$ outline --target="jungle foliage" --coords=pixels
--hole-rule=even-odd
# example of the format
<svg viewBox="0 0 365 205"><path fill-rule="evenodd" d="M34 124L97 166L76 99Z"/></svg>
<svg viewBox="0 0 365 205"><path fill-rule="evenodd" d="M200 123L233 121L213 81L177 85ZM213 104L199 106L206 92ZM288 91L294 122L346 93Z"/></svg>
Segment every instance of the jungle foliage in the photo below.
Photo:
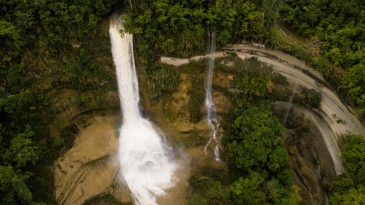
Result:
<svg viewBox="0 0 365 205"><path fill-rule="evenodd" d="M245 0L134 0L127 1L95 0L90 1L76 0L36 0L32 1L16 0L0 0L0 197L1 204L55 204L52 194L53 186L51 167L53 160L57 158L62 147L69 147L76 131L66 120L60 119L61 135L71 139L50 139L49 123L57 118L59 111L50 109L50 91L64 88L73 89L81 93L76 103L82 107L93 107L94 100L102 105L104 93L114 88L115 78L111 70L110 47L107 31L108 24L105 18L114 10L121 8L125 11L124 19L127 31L135 34L136 48L141 66L147 77L150 97L155 98L163 93L173 90L178 78L178 72L167 66L161 66L158 61L161 55L179 57L187 57L206 52L207 37L212 31L217 33L218 48L226 44L244 41L255 41L274 45L278 43L278 34L275 28L275 22L279 17L310 39L314 46L319 46L332 61L348 70L342 81L334 81L349 90L349 95L360 109L365 109L364 96L364 51L364 2L360 0L343 1ZM283 149L280 134L284 130L262 101L267 97L266 83L271 80L267 73L270 69L260 64L254 58L246 61L235 60L237 67L223 68L237 74L234 84L238 92L232 95L234 105L230 117L232 124L232 132L226 135L226 145L230 147L226 157L230 162L229 177L216 176L207 170L208 179L203 183L200 178L191 179L191 183L200 187L191 198L191 204L220 204L227 201L232 204L253 203L294 204L300 201L297 187L288 188L291 172L284 167L287 155ZM345 196L350 200L357 194L363 194L362 181L362 167L348 168L355 185L345 179L338 181L344 186L340 189L340 197ZM249 159L241 154L243 145L242 132L250 136L248 140L264 153ZM260 127L264 127L263 134L270 137L261 144L255 144ZM297 56L306 56L302 46L298 45L290 49ZM202 94L196 90L190 94L196 99L195 104L199 104ZM323 67L325 63L324 58L315 58L313 64ZM189 112L198 114L190 120L199 120L201 116L196 107ZM251 130L244 128L246 121L256 122ZM354 156L348 156L346 166L352 167L351 161ZM263 118L264 122L259 122L254 112ZM102 97L95 100L91 94ZM362 148L356 149L360 154ZM285 84L283 79L277 80Z"/></svg>
<svg viewBox="0 0 365 205"><path fill-rule="evenodd" d="M206 47L207 32L216 32L219 45L224 45L230 42L237 42L241 40L253 40L268 41L268 37L272 35L271 30L278 15L278 8L281 1L262 1L262 2L238 0L215 0L211 1L205 0L186 0L182 1L166 0L160 0L146 1L134 0L132 11L122 16L125 20L125 27L127 31L136 35L140 54L143 54L149 50L153 50L153 55L142 55L145 56L157 56L161 54L178 57L185 57L204 52Z"/></svg>
<svg viewBox="0 0 365 205"><path fill-rule="evenodd" d="M357 0L341 1L343 0L325 0L321 1L311 0L306 1L286 0L281 8L281 19L291 25L298 32L308 38L313 50L320 49L321 52L336 65L343 67L347 70L343 77L340 73L333 75L327 75L333 72L330 68L323 72L326 80L332 82L333 87L346 88L353 104L359 106L360 112L365 113L364 94L365 64L365 2ZM323 62L321 63L321 58L317 56L313 63L324 66ZM326 76L332 76L327 79Z"/></svg>
<svg viewBox="0 0 365 205"><path fill-rule="evenodd" d="M318 108L320 104L321 100L321 93L313 89L309 89L305 91L305 102L309 107L314 108Z"/></svg>
<svg viewBox="0 0 365 205"><path fill-rule="evenodd" d="M159 69L158 62L161 55L172 57L190 57L194 55L205 53L207 48L207 40L211 33L215 31L218 47L222 47L228 43L239 42L243 40L250 41L256 41L274 44L278 36L274 27L275 22L277 18L281 1L273 1L269 0L259 1L233 0L156 0L149 1L138 0L132 1L128 11L122 17L125 21L124 25L127 32L134 33L137 51L142 68L147 76L152 75ZM153 93L150 97L156 97Z"/></svg>
<svg viewBox="0 0 365 205"><path fill-rule="evenodd" d="M365 27L365 4L363 1L353 0L348 1L334 0L317 1L313 0L305 1L286 0L282 7L281 14L281 19L289 23L300 33L307 37L324 51L325 56L331 59L335 65L340 65L345 68L349 68L364 61L365 44L363 32Z"/></svg>
<svg viewBox="0 0 365 205"><path fill-rule="evenodd" d="M275 204L298 204L302 200L299 194L299 188L295 186L290 186L293 174L292 170L286 168L288 160L288 154L284 146L283 134L285 130L278 120L272 113L268 105L264 100L268 92L266 85L269 83L272 68L266 64L257 60L257 58L240 59L235 53L229 53L226 57L215 58L215 68L216 72L224 72L233 74L234 78L232 82L233 92L228 92L223 88L217 86L212 88L223 92L232 99L232 109L225 119L224 125L227 132L223 138L224 149L223 158L228 164L228 168L217 168L207 165L189 179L192 194L189 197L188 204Z"/></svg>
<svg viewBox="0 0 365 205"><path fill-rule="evenodd" d="M345 204L364 204L365 202L365 151L365 141L363 135L359 134L360 135L351 135L346 138L344 143L341 148L341 154L344 165L346 171L347 172L340 176L335 179L334 184L333 192L330 198L330 202L334 205Z"/></svg>
<svg viewBox="0 0 365 205"><path fill-rule="evenodd" d="M108 84L100 86L103 81L110 81L114 78L113 73L108 74L103 66L111 66L110 62L102 56L110 56L110 44L106 33L101 30L100 21L110 13L114 3L109 0L82 1L76 0L55 1L51 0L29 1L9 0L11 1L0 1L0 153L0 204L54 204L52 193L54 188L51 168L53 161L59 157L60 151L69 141L65 132L60 133L64 138L54 139L50 137L49 124L57 118L57 111L51 109L49 100L52 89L70 88L82 92L89 90L98 90L102 93L113 88ZM96 40L100 44L94 46Z"/></svg>

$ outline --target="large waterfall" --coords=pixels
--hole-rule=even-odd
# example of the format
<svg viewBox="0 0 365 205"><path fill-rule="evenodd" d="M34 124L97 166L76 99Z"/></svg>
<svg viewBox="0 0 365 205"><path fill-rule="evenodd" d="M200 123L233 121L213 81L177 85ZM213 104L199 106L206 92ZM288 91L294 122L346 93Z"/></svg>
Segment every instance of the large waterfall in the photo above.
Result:
<svg viewBox="0 0 365 205"><path fill-rule="evenodd" d="M122 37L119 31L124 28L120 19L116 17L111 20L110 30L109 28L112 49L112 53L117 75L119 94L123 116L123 123L119 138L119 157L121 176L125 183L127 184L136 203L142 205L156 205L156 196L163 195L165 190L173 186L174 182L173 173L177 166L170 158L171 150L156 131L151 123L147 120L142 118L138 107L139 97L138 83L135 66L133 51L133 36L125 32Z"/></svg>
<svg viewBox="0 0 365 205"><path fill-rule="evenodd" d="M212 83L214 68L214 56L209 56L208 59L208 65L207 72L205 80L205 88L206 92L205 105L207 112L207 123L210 129L211 135L211 137L205 147L204 151L206 152L206 151L208 147L212 142L213 141L215 143L214 154L216 160L218 161L220 160L218 144L219 144L219 140L216 135L219 127L220 126L219 122L216 117L216 112L212 97ZM216 45L216 41L215 32L211 33L210 43L208 43L209 48L208 49L209 54L213 54L215 51Z"/></svg>

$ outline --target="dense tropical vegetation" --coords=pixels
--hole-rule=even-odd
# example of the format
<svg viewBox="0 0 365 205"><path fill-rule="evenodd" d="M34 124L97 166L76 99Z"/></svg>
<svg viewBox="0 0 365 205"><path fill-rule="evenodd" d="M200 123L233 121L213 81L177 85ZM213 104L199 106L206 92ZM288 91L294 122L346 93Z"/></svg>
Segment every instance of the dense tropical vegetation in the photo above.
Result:
<svg viewBox="0 0 365 205"><path fill-rule="evenodd" d="M362 79L364 79L364 37L363 33L365 8L364 2L353 0L344 2L340 0L330 1L312 1L272 0L227 0L207 1L203 0L189 1L158 0L154 1L133 1L133 9L124 15L126 29L137 36L136 42L141 64L147 75L158 67L156 63L160 55L180 57L187 57L199 53L204 53L207 46L206 39L212 32L216 32L218 47L230 43L236 43L244 41L252 41L264 43L268 46L281 49L296 56L322 72L326 80L343 95L348 90L347 102L357 106L360 112L364 114L364 96ZM288 45L280 39L280 32L276 25L277 21L286 22L307 39L308 45L303 46L302 41L294 45ZM334 69L330 64L326 63L326 58L336 66L340 66L348 71L344 74L342 70ZM352 79L356 74L354 82L346 79Z"/></svg>
<svg viewBox="0 0 365 205"><path fill-rule="evenodd" d="M234 53L229 53L226 57L215 58L215 71L233 74L232 87L240 92L232 93L225 88L215 85L214 89L219 90L231 98L233 103L230 114L226 114L226 121L222 124L228 132L223 138L225 150L223 158L229 165L225 168L214 168L208 164L192 175L189 180L191 190L188 196L188 204L293 204L297 204L302 200L299 194L299 188L291 183L294 171L287 169L288 154L284 145L283 133L286 131L270 110L270 106L264 101L270 93L266 85L271 79L272 68L254 58L242 60ZM193 73L192 82L202 77L207 63L205 59L178 67L178 72ZM190 94L191 108L201 108L203 104L203 99L199 100L194 92ZM198 122L204 113L194 112L194 117L198 117Z"/></svg>
<svg viewBox="0 0 365 205"><path fill-rule="evenodd" d="M309 38L314 45L319 47L324 53L335 65L339 65L345 68L349 68L360 63L364 63L364 40L363 30L365 26L365 3L362 1L352 0L348 1L334 0L316 1L312 0L306 1L302 1L286 0L281 12L283 21L290 23L298 32Z"/></svg>
<svg viewBox="0 0 365 205"><path fill-rule="evenodd" d="M337 205L342 204L361 204L365 203L365 191L364 187L365 183L365 160L364 156L365 152L365 143L363 135L352 135L347 138L346 142L342 145L341 149L341 153L345 168L348 173L338 177L334 182L334 192L330 199L331 204Z"/></svg>
<svg viewBox="0 0 365 205"><path fill-rule="evenodd" d="M281 19L291 25L294 29L307 38L311 45L311 50L323 53L325 57L331 60L334 65L338 65L347 70L343 77L342 85L339 81L337 86L342 86L346 88L354 104L358 106L363 114L365 107L364 101L365 95L364 91L365 67L365 37L364 33L365 25L365 2L357 0L344 1L340 0L327 0L321 1L311 0L305 1L287 0L283 5L281 11Z"/></svg>
<svg viewBox="0 0 365 205"><path fill-rule="evenodd" d="M69 142L66 133L70 133L70 128L67 121L59 119L62 131L61 138L50 138L50 123L57 119L57 110L52 109L49 101L51 97L52 89L61 89L66 87L78 90L84 94L84 98L80 97L80 106L87 106L93 96L85 96L87 90L97 90L95 85L99 85L104 80L111 80L114 74L100 75L104 66L111 63L100 57L110 55L109 42L106 34L102 33L99 22L108 15L115 6L110 0L82 1L75 0L63 1L44 0L38 1L0 1L0 142L0 204L34 204L44 202L53 204L53 179L51 168L54 159L58 158L60 149ZM97 38L101 44L95 47L94 42ZM105 85L102 90L111 89Z"/></svg>
<svg viewBox="0 0 365 205"><path fill-rule="evenodd" d="M109 0L65 0L61 1L47 0L26 1L16 0L0 0L0 199L2 204L54 204L52 196L53 185L51 167L54 159L59 157L61 148L72 146L72 137L77 131L64 119L56 116L61 112L50 105L54 90L59 91L65 88L75 90L79 95L74 104L81 107L91 107L103 104L106 91L115 90L113 71L107 70L112 66L106 19L114 10L123 9L126 30L134 34L138 61L146 75L149 95L153 100L176 88L179 72L158 62L160 56L185 57L206 53L207 37L216 32L218 48L230 43L238 43L244 41L260 42L273 47L282 49L302 59L323 73L326 79L339 91L345 90L348 97L346 101L355 106L365 116L365 0L326 0L320 1L268 0L133 0L116 2ZM244 92L231 96L234 103L229 119L230 132L225 136L226 158L230 165L229 172L224 170L220 176L215 176L209 167L204 168L200 174L210 176L203 182L198 175L189 179L195 192L190 199L191 204L219 204L226 200L233 204L295 204L301 202L297 186L289 187L292 173L284 167L288 156L283 144L282 134L285 130L263 102L268 98L267 84L270 80L284 85L288 83L282 76L269 77L270 69L253 59L245 62L237 61L233 68L217 63L215 67L237 75L233 86ZM363 141L360 136L352 136L343 146L343 158L349 175L338 179L331 200L332 204L341 204L353 200L364 200ZM302 45L289 46L282 42L276 25L277 21L284 21L309 40L311 48L306 50ZM193 100L189 106L190 122L198 122L201 118L202 91L196 88L189 93ZM307 90L303 103L314 108L318 107L321 95L313 90ZM50 123L56 120L62 136L50 136ZM334 71L326 62L326 57L335 65L346 69L333 76ZM200 61L189 72L203 73L205 61ZM194 83L201 84L201 79L194 77Z"/></svg>

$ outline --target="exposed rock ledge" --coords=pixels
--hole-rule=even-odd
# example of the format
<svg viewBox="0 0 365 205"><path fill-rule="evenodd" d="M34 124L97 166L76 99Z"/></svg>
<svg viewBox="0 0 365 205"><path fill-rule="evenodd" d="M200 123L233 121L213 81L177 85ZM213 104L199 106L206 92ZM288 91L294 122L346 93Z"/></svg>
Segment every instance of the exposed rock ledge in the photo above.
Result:
<svg viewBox="0 0 365 205"><path fill-rule="evenodd" d="M119 168L116 159L118 142L117 137L117 127L120 123L119 116L107 115L108 116L80 117L75 121L81 131L75 140L73 147L55 162L54 170L55 186L55 197L58 204L63 205L73 204L74 205L80 205L90 198L103 193L109 193L113 195L120 201L130 201L130 197L128 189L122 186L113 186L121 182L117 174ZM89 126L79 126L85 123Z"/></svg>

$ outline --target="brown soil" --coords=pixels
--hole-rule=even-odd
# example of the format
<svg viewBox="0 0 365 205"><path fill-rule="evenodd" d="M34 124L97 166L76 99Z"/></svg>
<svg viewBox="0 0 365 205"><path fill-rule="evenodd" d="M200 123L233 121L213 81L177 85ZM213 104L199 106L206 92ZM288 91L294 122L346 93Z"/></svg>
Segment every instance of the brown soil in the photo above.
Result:
<svg viewBox="0 0 365 205"><path fill-rule="evenodd" d="M116 157L118 152L117 147L118 145L116 124L120 123L118 116L111 115L105 116L96 116L87 119L88 126L82 129L80 133L75 140L74 145L69 151L55 162L54 171L56 192L55 197L58 204L69 204L80 205L88 199L99 194L107 193L116 194L115 198L125 201L130 201L128 190L122 187L115 187L114 185L119 184L119 180L118 174L119 166Z"/></svg>

